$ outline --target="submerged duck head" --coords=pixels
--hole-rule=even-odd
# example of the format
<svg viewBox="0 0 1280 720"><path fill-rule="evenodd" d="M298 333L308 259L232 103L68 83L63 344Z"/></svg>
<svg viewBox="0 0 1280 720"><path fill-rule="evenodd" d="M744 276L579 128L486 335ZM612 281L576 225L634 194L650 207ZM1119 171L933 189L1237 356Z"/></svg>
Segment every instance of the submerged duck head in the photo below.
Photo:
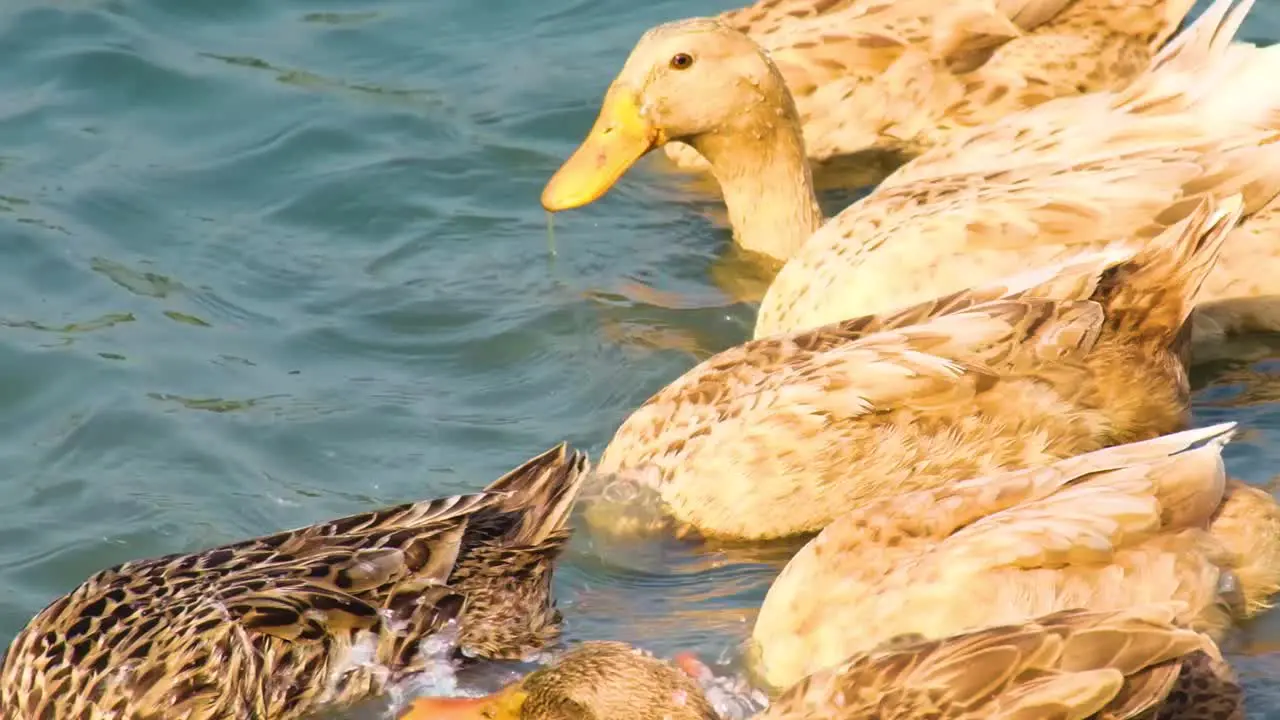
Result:
<svg viewBox="0 0 1280 720"><path fill-rule="evenodd" d="M646 654L624 643L612 642L588 642L566 654L553 664L532 673L492 695L478 698L419 698L400 720L650 720L655 717L673 720L719 720L699 685L690 675L661 660Z"/></svg>

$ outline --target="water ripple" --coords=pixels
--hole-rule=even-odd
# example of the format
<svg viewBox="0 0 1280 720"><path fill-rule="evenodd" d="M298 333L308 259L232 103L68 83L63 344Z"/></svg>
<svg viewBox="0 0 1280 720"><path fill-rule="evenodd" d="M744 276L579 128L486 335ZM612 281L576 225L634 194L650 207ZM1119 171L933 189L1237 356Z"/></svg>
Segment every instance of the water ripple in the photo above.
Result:
<svg viewBox="0 0 1280 720"><path fill-rule="evenodd" d="M700 358L749 336L755 310L731 281L741 277L715 189L644 161L598 204L556 218L557 255L549 255L540 187L592 124L601 94L642 29L661 20L720 11L732 3L551 0L547 3L293 0L16 0L0 7L0 310L0 493L0 638L6 638L50 599L98 569L132 558L193 549L394 503L480 488L516 464L564 439L597 454L629 411ZM787 550L669 544L613 545L580 534L566 554L556 581L573 639L621 637L662 653L694 648L704 657L733 656ZM1279 341L1260 341L1196 372L1196 422L1240 419L1247 429L1227 451L1230 472L1262 485L1272 481L1280 432ZM1268 672L1267 644L1280 630L1263 621L1242 668ZM1280 9L1268 6L1249 22L1251 35L1280 36ZM1266 678L1248 676L1268 704Z"/></svg>

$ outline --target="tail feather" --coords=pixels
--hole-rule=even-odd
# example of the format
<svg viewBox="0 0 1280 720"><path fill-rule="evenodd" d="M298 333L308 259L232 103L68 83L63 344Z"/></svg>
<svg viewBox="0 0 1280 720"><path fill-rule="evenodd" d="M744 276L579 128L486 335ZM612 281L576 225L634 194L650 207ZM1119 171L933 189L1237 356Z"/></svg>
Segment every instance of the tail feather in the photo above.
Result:
<svg viewBox="0 0 1280 720"><path fill-rule="evenodd" d="M1106 311L1108 331L1135 334L1171 346L1182 334L1182 330L1194 307L1196 298L1205 279L1216 263L1225 239L1240 221L1243 211L1243 199L1238 195L1233 195L1215 203L1211 198L1202 199L1191 213L1155 238L1129 262L1122 265L1100 282L1094 298Z"/></svg>
<svg viewBox="0 0 1280 720"><path fill-rule="evenodd" d="M1170 38L1184 29L1190 27L1191 22L1188 16L1195 4L1194 0L1170 0L1164 4L1164 24L1152 39L1150 49L1155 50L1166 48Z"/></svg>
<svg viewBox="0 0 1280 720"><path fill-rule="evenodd" d="M1024 298L1039 298L1066 301L1089 301L1106 272L1133 258L1139 248L1125 243L1112 243L1097 250L1083 252L1057 262L888 312L857 317L839 323L838 334L846 340L877 332L902 328L927 322L936 318L966 311L976 306L997 301Z"/></svg>
<svg viewBox="0 0 1280 720"><path fill-rule="evenodd" d="M1021 273L1003 280L1008 287L1007 297L1039 297L1060 300L1086 300L1093 297L1099 284L1107 273L1126 262L1131 262L1139 249L1128 242L1110 243L1100 249L1079 253L1052 265Z"/></svg>
<svg viewBox="0 0 1280 720"><path fill-rule="evenodd" d="M1223 54L1231 43L1256 0L1242 0L1236 5L1237 0L1215 0L1190 26L1162 48L1152 60L1149 71L1173 68L1186 72L1193 72Z"/></svg>
<svg viewBox="0 0 1280 720"><path fill-rule="evenodd" d="M505 494L506 498L497 506L496 510L518 514L519 520L507 535L511 543L531 546L540 544L565 527L589 469L587 454L579 451L570 451L566 443L561 444L527 461L492 483L484 492Z"/></svg>
<svg viewBox="0 0 1280 720"><path fill-rule="evenodd" d="M1209 426L1182 431L1138 442L1104 448L1061 461L1055 465L1065 472L1084 474L1146 463L1154 463L1166 458L1206 447L1214 447L1220 452L1235 436L1237 424L1233 422L1225 422Z"/></svg>
<svg viewBox="0 0 1280 720"><path fill-rule="evenodd" d="M1068 7L1072 5L1071 0L995 0L994 6L996 10L1008 18L1024 31L1030 31L1054 19Z"/></svg>
<svg viewBox="0 0 1280 720"><path fill-rule="evenodd" d="M1224 137L1262 129L1275 130L1280 128L1280 85L1274 80L1280 69L1280 46L1261 48L1234 39L1255 0L1216 0L1186 31L1175 38L1158 53L1146 71L1118 96L1118 105L1133 113L1154 114L1191 112L1207 128L1217 128Z"/></svg>
<svg viewBox="0 0 1280 720"><path fill-rule="evenodd" d="M966 62L976 64L986 59L994 48L1012 39L1023 35L1021 29L1008 17L993 5L984 7L969 5L948 9L939 8L933 0L925 0L932 5L927 12L934 16L933 30L929 45L931 57L961 63L960 67L966 67Z"/></svg>

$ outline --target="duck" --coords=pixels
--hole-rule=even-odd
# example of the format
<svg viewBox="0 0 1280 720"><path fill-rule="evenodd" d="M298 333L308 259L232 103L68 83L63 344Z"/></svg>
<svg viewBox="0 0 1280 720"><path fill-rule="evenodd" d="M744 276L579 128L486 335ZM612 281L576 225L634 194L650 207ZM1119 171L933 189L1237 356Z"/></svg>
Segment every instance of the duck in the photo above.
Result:
<svg viewBox="0 0 1280 720"><path fill-rule="evenodd" d="M583 206L601 197L642 156L674 139L689 144L706 158L721 189L737 247L780 267L761 299L753 334L757 339L911 305L1126 238L1152 238L1205 194L1244 193L1246 216L1206 283L1192 330L1196 347L1212 346L1226 334L1280 330L1274 264L1280 251L1280 130L1280 88L1272 81L1280 65L1280 46L1262 49L1232 41L1254 0L1217 0L1193 23L1167 43L1145 71L1122 89L1057 98L961 132L899 168L866 196L826 220L816 198L799 113L777 64L749 37L716 19L696 18L659 25L644 34L609 87L591 132L545 185L540 202L551 213Z"/></svg>
<svg viewBox="0 0 1280 720"><path fill-rule="evenodd" d="M1137 76L1182 22L1194 3L1188 0L1144 0L1119 6L1112 0L961 0L942 6L932 0L762 0L721 14L715 19L757 42L771 56L796 104L808 160L820 168L836 159L879 159L889 168L947 140L956 131L1035 106L1052 98L1120 88ZM692 147L676 140L663 149L679 168L705 170L709 165Z"/></svg>
<svg viewBox="0 0 1280 720"><path fill-rule="evenodd" d="M745 649L753 677L765 688L781 689L850 655L905 637L935 639L991 625L1013 624L1073 606L1105 611L1174 598L1184 605L1177 622L1220 640L1237 623L1269 608L1280 585L1280 509L1269 493L1226 476L1221 452L1236 430L1232 422L1080 454L1042 467L997 473L869 501L833 521L794 555L768 589Z"/></svg>
<svg viewBox="0 0 1280 720"><path fill-rule="evenodd" d="M1019 623L987 627L935 640L913 640L854 654L835 666L811 674L775 697L756 720L904 720L925 717L941 720L1011 720L1018 718L1121 720L1158 717L1167 720L1244 720L1243 691L1212 638L1176 624L1177 604L1165 602L1107 611L1075 608L1051 613ZM494 694L477 698L417 698L399 720L699 720L720 720L698 680L710 673L696 658L686 655L669 662L621 642L587 641Z"/></svg>
<svg viewBox="0 0 1280 720"><path fill-rule="evenodd" d="M552 564L570 536L566 523L588 468L586 456L561 444L512 470L479 492L395 506L197 552L133 561L97 573L41 611L17 634L0 665L0 716L14 720L45 718L186 718L190 720L299 719L328 708L341 708L379 693L431 660L419 646L425 637L452 634L452 651L460 658L519 659L558 641L562 619L551 597Z"/></svg>
<svg viewBox="0 0 1280 720"><path fill-rule="evenodd" d="M1185 429L1191 418L1186 327L1199 287L1244 208L1238 195L1223 200L1205 199L1151 242L1115 244L1059 263L880 315L863 316L806 331L751 340L706 359L653 395L623 421L599 458L592 482L583 496L583 516L595 534L640 535L668 531L704 539L762 542L816 533L838 518L870 502L1001 470L1034 467L1082 453Z"/></svg>

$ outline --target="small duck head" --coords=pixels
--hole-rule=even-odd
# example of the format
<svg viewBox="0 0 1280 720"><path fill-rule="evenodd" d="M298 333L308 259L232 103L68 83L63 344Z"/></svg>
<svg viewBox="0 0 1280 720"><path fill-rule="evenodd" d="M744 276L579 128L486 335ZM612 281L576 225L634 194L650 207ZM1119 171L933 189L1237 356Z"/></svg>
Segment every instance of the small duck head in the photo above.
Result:
<svg viewBox="0 0 1280 720"><path fill-rule="evenodd" d="M655 720L720 720L700 686L689 673L624 643L614 642L588 642L567 653L550 665L532 673L491 695L477 698L419 697L399 720Z"/></svg>

